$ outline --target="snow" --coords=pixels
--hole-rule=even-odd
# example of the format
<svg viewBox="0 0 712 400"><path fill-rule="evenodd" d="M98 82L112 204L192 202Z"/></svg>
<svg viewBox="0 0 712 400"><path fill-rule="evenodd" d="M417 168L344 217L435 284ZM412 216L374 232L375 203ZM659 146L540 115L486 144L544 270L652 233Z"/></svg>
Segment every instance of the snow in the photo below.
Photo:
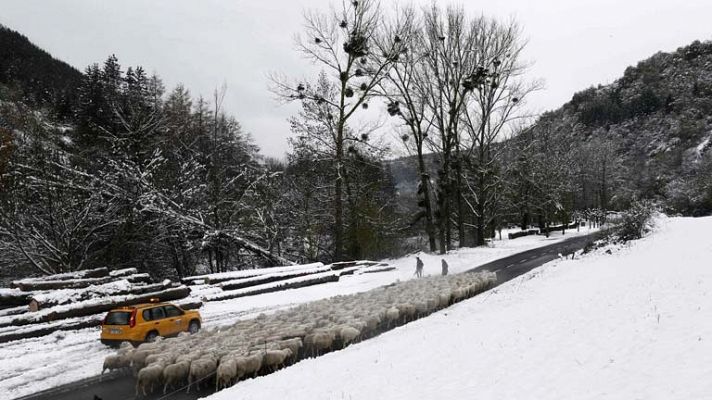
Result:
<svg viewBox="0 0 712 400"><path fill-rule="evenodd" d="M265 273L247 278L237 279L227 281L219 283L218 286L222 288L235 284L241 284L253 282L258 282L272 278L295 277L301 274L313 274L332 270L330 266L323 266L323 264L317 267L300 269L295 271L283 271L275 273Z"/></svg>
<svg viewBox="0 0 712 400"><path fill-rule="evenodd" d="M271 274L285 272L290 272L320 267L324 264L319 262L308 264L279 267L243 270L195 276L187 277L183 279L184 282L195 281L208 281L212 282L253 277L264 274Z"/></svg>
<svg viewBox="0 0 712 400"><path fill-rule="evenodd" d="M97 327L73 331L59 332L44 337L11 342L0 345L0 393L11 398L20 397L55 386L75 381L100 374L104 356L111 354L113 350L99 343L99 332ZM356 275L344 275L336 282L222 301L208 302L199 310L203 319L203 327L208 329L231 324L240 319L254 318L261 313L269 313L293 307L308 302L343 294L358 293L395 282L414 278L415 261L414 255L398 259L382 260L397 269L391 271ZM568 231L564 237L558 232L552 233L548 239L543 236L529 236L509 241L503 231L503 240L495 240L487 247L462 249L442 255L419 254L425 264L424 275L440 274L440 258L447 260L451 274L467 270L502 257L560 241L578 235L587 234L593 231L588 226L578 231ZM196 285L191 287L191 296L200 296L221 292L216 286ZM290 266L269 269L273 273L306 266ZM3 361L9 360L12 367Z"/></svg>
<svg viewBox="0 0 712 400"><path fill-rule="evenodd" d="M698 219L680 218L658 220L657 233L624 247L610 246L574 260L556 260L481 295L377 337L315 359L306 360L270 375L241 382L231 388L210 396L208 400L289 398L293 400L320 399L422 399L475 397L483 399L712 399L712 270L712 247L708 233L712 228L712 217Z"/></svg>
<svg viewBox="0 0 712 400"><path fill-rule="evenodd" d="M0 383L2 398L11 399L47 389L69 382L96 375L101 372L104 357L112 353L112 349L101 344L97 339L99 332L98 328L89 328L71 332L61 331L39 338L26 339L2 344L0 352Z"/></svg>

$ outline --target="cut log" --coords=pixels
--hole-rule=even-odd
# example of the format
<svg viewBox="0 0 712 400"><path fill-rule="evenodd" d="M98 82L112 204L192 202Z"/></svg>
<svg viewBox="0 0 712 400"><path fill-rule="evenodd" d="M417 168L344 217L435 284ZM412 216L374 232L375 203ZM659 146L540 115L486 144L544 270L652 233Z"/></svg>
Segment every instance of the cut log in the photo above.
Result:
<svg viewBox="0 0 712 400"><path fill-rule="evenodd" d="M222 289L226 291L240 289L275 282L298 277L306 276L318 273L329 271L332 268L323 265L315 268L280 273L259 275L254 277L228 281L218 284Z"/></svg>
<svg viewBox="0 0 712 400"><path fill-rule="evenodd" d="M146 285L134 285L126 280L122 280L97 286L92 286L81 289L52 291L39 293L31 297L29 304L29 309L34 312L55 306L94 299L99 299L103 297L126 295L136 295L161 291L171 286L171 282Z"/></svg>
<svg viewBox="0 0 712 400"><path fill-rule="evenodd" d="M341 261L343 262L338 262L331 264L331 269L335 270L339 270L348 267L352 267L356 265L358 261Z"/></svg>
<svg viewBox="0 0 712 400"><path fill-rule="evenodd" d="M96 316L79 318L75 319L48 323L28 326L0 329L0 343L4 343L16 340L25 339L44 336L57 331L67 331L100 326L104 316Z"/></svg>
<svg viewBox="0 0 712 400"><path fill-rule="evenodd" d="M18 315L22 314L27 313L30 311L27 306L18 306L16 307L8 308L0 310L0 317L10 316L14 315Z"/></svg>
<svg viewBox="0 0 712 400"><path fill-rule="evenodd" d="M197 299L193 298L194 299L189 299L185 300L175 303L177 305L182 309L185 310L193 310L201 308L203 306L203 302Z"/></svg>
<svg viewBox="0 0 712 400"><path fill-rule="evenodd" d="M27 278L12 282L12 287L19 287L19 283L30 283L35 281L39 281L43 282L48 281L60 281L107 277L109 274L109 270L104 267L100 268L73 272L57 274L33 278Z"/></svg>
<svg viewBox="0 0 712 400"><path fill-rule="evenodd" d="M387 265L377 265L363 268L358 271L358 274L376 273L380 272L384 272L396 270L395 266L391 266L386 264Z"/></svg>
<svg viewBox="0 0 712 400"><path fill-rule="evenodd" d="M283 281L280 281L248 288L229 291L219 294L207 296L202 300L206 301L219 301L280 291L291 289L295 289L309 286L338 281L340 272L338 271L330 271L324 273L295 278Z"/></svg>
<svg viewBox="0 0 712 400"><path fill-rule="evenodd" d="M57 290L60 289L71 289L84 288L93 285L100 285L115 280L111 277L107 276L106 277L63 280L55 280L41 281L37 280L29 281L23 281L13 282L23 291Z"/></svg>
<svg viewBox="0 0 712 400"><path fill-rule="evenodd" d="M153 281L149 274L145 273L140 273L142 274L135 274L124 277L130 282L133 283L143 283L148 284L153 283Z"/></svg>
<svg viewBox="0 0 712 400"><path fill-rule="evenodd" d="M321 262L306 264L254 269L243 270L220 273L200 275L187 277L182 279L182 283L191 285L207 283L212 284L216 284L238 279L242 279L269 274L283 273L311 269L324 266Z"/></svg>
<svg viewBox="0 0 712 400"><path fill-rule="evenodd" d="M341 276L352 275L357 271L361 269L361 267L359 266L352 266L354 267L349 267L341 269L338 271L338 275Z"/></svg>
<svg viewBox="0 0 712 400"><path fill-rule="evenodd" d="M135 268L124 268L126 269L122 269L111 271L109 274L110 276L115 277L121 277L138 274L138 270Z"/></svg>
<svg viewBox="0 0 712 400"><path fill-rule="evenodd" d="M27 281L19 281L15 282L19 288L23 291L59 290L60 289L77 289L86 288L90 286L102 285L116 280L120 278L109 276L94 278L71 279L69 280L57 280L41 281L37 280ZM152 281L149 274L144 273L142 274L135 274L122 277L132 283L151 283Z"/></svg>
<svg viewBox="0 0 712 400"><path fill-rule="evenodd" d="M4 308L20 306L25 305L25 306L29 303L32 293L24 293L17 289L0 288L0 308Z"/></svg>
<svg viewBox="0 0 712 400"><path fill-rule="evenodd" d="M169 301L182 299L188 296L191 290L186 285L161 291L137 295L132 295L109 297L84 301L55 307L19 316L10 316L0 318L0 327L9 326L17 326L54 321L62 319L86 316L106 312L118 307L127 306L150 302L152 298L161 301Z"/></svg>

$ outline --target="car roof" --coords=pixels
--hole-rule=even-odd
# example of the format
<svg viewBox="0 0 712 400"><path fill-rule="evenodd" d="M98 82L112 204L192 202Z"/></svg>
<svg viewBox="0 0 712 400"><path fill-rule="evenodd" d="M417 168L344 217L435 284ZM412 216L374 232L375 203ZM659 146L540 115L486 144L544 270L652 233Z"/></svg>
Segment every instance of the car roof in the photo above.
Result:
<svg viewBox="0 0 712 400"><path fill-rule="evenodd" d="M110 311L132 311L135 309L140 309L153 307L160 306L173 305L169 303L140 303L142 304L138 304L130 306L124 306L113 309Z"/></svg>

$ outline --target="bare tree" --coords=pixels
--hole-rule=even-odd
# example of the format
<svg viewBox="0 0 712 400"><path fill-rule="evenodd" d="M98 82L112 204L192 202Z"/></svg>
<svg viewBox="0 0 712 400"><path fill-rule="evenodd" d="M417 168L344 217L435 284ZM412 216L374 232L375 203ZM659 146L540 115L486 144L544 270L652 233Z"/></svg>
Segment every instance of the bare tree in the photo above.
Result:
<svg viewBox="0 0 712 400"><path fill-rule="evenodd" d="M291 82L283 78L273 77L273 91L282 99L289 101L313 102L321 110L320 114L329 130L335 169L333 207L334 221L334 259L342 260L344 248L344 162L349 141L357 140L347 134L348 123L359 109L368 107L368 101L374 93L374 89L384 77L402 50L402 44L394 38L385 39L378 36L382 20L380 7L375 0L356 0L349 2L343 2L340 8L329 13L311 12L305 14L306 25L304 34L297 38L298 50L310 61L325 68L326 72L320 78L326 79L333 84L335 91L319 91L320 84L311 85L301 82Z"/></svg>
<svg viewBox="0 0 712 400"><path fill-rule="evenodd" d="M413 218L412 225L422 218L425 218L425 228L428 239L430 251L435 252L437 248L433 206L431 178L424 159L429 136L434 130L427 99L430 79L423 65L423 52L424 44L419 21L413 8L407 8L396 13L393 21L385 25L386 36L399 38L404 44L404 51L395 62L380 86L381 92L388 101L388 111L391 116L398 117L401 130L405 131L401 137L402 143L409 152L414 152L417 162L417 168L420 179L418 185L418 205L424 208Z"/></svg>
<svg viewBox="0 0 712 400"><path fill-rule="evenodd" d="M462 114L463 123L468 136L469 148L465 149L464 159L471 161L470 170L473 175L473 184L467 186L472 202L468 203L475 220L475 245L485 244L486 229L496 218L497 201L501 192L501 184L502 174L498 171L502 157L504 146L498 145L515 121L531 117L524 112L524 100L541 85L537 82L528 82L523 79L528 67L522 60L522 54L525 44L521 37L521 29L514 20L504 24L494 19L480 17L472 21L471 28L474 58L478 64L475 71L464 79L462 84L472 95Z"/></svg>

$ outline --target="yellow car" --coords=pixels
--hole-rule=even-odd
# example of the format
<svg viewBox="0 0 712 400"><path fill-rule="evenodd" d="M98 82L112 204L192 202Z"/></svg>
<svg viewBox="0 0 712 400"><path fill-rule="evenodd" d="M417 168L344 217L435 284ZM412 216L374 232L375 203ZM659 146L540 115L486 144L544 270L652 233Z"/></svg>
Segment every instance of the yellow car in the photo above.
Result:
<svg viewBox="0 0 712 400"><path fill-rule="evenodd" d="M101 327L101 343L109 345L117 345L125 340L135 344L152 341L159 336L174 336L181 332L195 333L200 329L202 321L199 312L192 310L186 311L175 305L167 303L149 303L132 306L121 307L110 311L103 320Z"/></svg>

